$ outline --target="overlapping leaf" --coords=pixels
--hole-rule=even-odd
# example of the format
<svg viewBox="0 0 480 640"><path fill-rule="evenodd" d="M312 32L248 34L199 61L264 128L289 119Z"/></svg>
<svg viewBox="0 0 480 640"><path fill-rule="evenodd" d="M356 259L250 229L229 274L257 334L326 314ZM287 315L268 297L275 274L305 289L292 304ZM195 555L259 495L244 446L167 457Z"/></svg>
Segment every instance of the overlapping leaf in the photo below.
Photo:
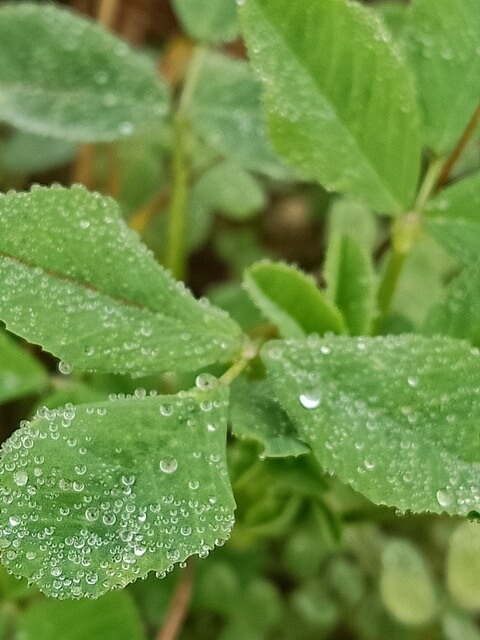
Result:
<svg viewBox="0 0 480 640"><path fill-rule="evenodd" d="M245 0L241 9L244 33L252 61L266 89L270 133L276 150L294 166L319 181L328 189L343 192L362 200L377 210L387 213L397 213L411 204L419 172L420 147L418 110L413 82L404 60L376 15L356 3L343 0Z"/></svg>
<svg viewBox="0 0 480 640"><path fill-rule="evenodd" d="M4 444L0 468L0 505L2 562L16 575L27 577L49 595L60 597L97 597L109 589L123 586L153 570L163 573L175 562L184 560L192 554L206 554L218 542L226 540L233 522L233 501L225 461L225 447L228 388L217 384L170 396L145 397L142 391L136 397L79 406L68 405L58 410L41 409L30 423L22 427Z"/></svg>
<svg viewBox="0 0 480 640"><path fill-rule="evenodd" d="M307 276L295 267L286 264L262 261L252 265L245 271L243 286L255 304L270 321L278 327L281 334L285 337L300 337L313 333L322 334L328 332L343 333L345 328L342 316L336 307L328 302L312 278Z"/></svg>
<svg viewBox="0 0 480 640"><path fill-rule="evenodd" d="M245 61L237 60L218 53L210 53L204 61L200 70L195 90L192 96L190 109L192 128L221 155L233 160L246 169L263 173L273 178L291 177L292 173L273 152L264 121L261 94L261 86Z"/></svg>
<svg viewBox="0 0 480 640"><path fill-rule="evenodd" d="M79 368L141 375L166 370L192 370L213 362L231 359L239 347L240 329L223 311L199 302L155 262L151 253L140 243L137 235L126 227L113 200L90 193L80 187L67 188L38 188L28 193L14 193L0 196L0 279L2 286L0 317L9 329Z"/></svg>
<svg viewBox="0 0 480 640"><path fill-rule="evenodd" d="M313 336L306 340L274 341L263 347L263 357L277 396L296 426L300 437L310 446L324 468L334 472L343 480L375 502L412 510L466 514L480 507L480 485L478 479L480 464L480 441L478 435L478 418L480 407L478 379L480 368L479 352L467 343L447 338L424 338L420 336L405 335L373 338L336 337L320 339Z"/></svg>
<svg viewBox="0 0 480 640"><path fill-rule="evenodd" d="M479 46L480 16L477 0L415 0L412 4L407 32L407 38L411 52L410 58L418 79L417 86L423 117L425 141L431 148L440 153L447 153L452 150L471 117L480 100L480 50Z"/></svg>
<svg viewBox="0 0 480 640"><path fill-rule="evenodd" d="M425 224L427 229L439 243L447 249L456 259L465 264L475 261L480 254L480 175L476 174L460 181L452 186L442 190L440 194L427 204Z"/></svg>
<svg viewBox="0 0 480 640"><path fill-rule="evenodd" d="M230 418L234 435L243 438L251 438L261 443L264 447L264 456L269 457L276 457L297 456L309 452L309 447L299 440L295 427L288 415L275 397L272 387L267 380L256 381L250 383L243 379L239 379L232 385L231 394Z"/></svg>
<svg viewBox="0 0 480 640"><path fill-rule="evenodd" d="M236 38L238 34L238 22L236 4L235 0L209 0L207 3L202 0L173 0L173 5L185 28L193 37L201 41L215 43L228 42Z"/></svg>
<svg viewBox="0 0 480 640"><path fill-rule="evenodd" d="M0 330L0 403L4 402L36 392L40 391L46 384L48 379L47 373L40 363L14 342L4 331Z"/></svg>
<svg viewBox="0 0 480 640"><path fill-rule="evenodd" d="M154 66L150 60L130 50L126 44L107 31L100 25L53 5L24 2L6 4L0 8L0 119L33 133L56 136L77 142L111 140L130 134L166 115L169 104L168 88L157 76Z"/></svg>

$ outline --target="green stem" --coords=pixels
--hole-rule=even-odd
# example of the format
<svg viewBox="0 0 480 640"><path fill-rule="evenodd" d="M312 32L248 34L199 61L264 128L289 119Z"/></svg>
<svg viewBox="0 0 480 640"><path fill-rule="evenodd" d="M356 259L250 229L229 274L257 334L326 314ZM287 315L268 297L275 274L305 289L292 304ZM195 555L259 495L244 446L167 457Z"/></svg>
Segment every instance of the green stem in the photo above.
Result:
<svg viewBox="0 0 480 640"><path fill-rule="evenodd" d="M166 265L171 271L175 278L181 280L185 279L187 258L185 238L186 218L186 208L188 191L187 186L188 180L187 157L185 146L185 121L177 114L174 118L174 145L172 159L172 170L173 174L172 185L172 197L170 205L168 231L167 235L168 241L166 260Z"/></svg>
<svg viewBox="0 0 480 640"><path fill-rule="evenodd" d="M382 315L387 312L394 294L401 271L407 254L393 250L388 260L384 274L379 287L378 298L378 308Z"/></svg>
<svg viewBox="0 0 480 640"><path fill-rule="evenodd" d="M228 385L239 376L253 358L254 359L258 352L257 346L253 343L247 343L243 350L239 360L235 361L229 369L219 378L219 382Z"/></svg>
<svg viewBox="0 0 480 640"><path fill-rule="evenodd" d="M205 47L198 47L193 56L186 74L176 113L173 120L173 133L172 174L172 194L167 235L168 245L166 259L166 265L171 271L174 277L181 280L185 279L187 259L187 249L185 241L186 223L186 211L188 192L188 179L189 179L187 146L186 141L188 129L188 121L187 114L206 52Z"/></svg>
<svg viewBox="0 0 480 640"><path fill-rule="evenodd" d="M408 213L396 220L392 229L392 251L390 255L379 287L378 298L378 307L381 314L385 314L389 309L406 257L418 239L420 226L419 216L434 191L442 165L442 158L434 158L430 164L426 172L418 193L414 206L413 212Z"/></svg>

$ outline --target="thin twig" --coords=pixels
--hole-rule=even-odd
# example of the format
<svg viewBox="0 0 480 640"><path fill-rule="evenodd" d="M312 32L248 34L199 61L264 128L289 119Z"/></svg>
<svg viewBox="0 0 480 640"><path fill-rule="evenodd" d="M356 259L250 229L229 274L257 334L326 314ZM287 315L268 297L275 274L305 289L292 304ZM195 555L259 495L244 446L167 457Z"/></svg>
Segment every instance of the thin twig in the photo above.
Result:
<svg viewBox="0 0 480 640"><path fill-rule="evenodd" d="M163 625L156 636L155 640L176 640L186 617L191 597L193 585L193 562L190 560L183 572L174 594Z"/></svg>
<svg viewBox="0 0 480 640"><path fill-rule="evenodd" d="M478 123L480 122L480 102L466 127L455 148L447 160L443 168L436 185L436 191L440 190L446 183L449 177L451 171L454 165L463 151L474 132Z"/></svg>

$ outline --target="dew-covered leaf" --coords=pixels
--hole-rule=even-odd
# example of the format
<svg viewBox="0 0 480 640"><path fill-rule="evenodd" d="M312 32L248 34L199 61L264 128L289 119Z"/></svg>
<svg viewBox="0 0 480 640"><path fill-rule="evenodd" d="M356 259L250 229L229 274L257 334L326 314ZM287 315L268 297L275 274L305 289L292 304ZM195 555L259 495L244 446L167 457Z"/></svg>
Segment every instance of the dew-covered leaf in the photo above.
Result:
<svg viewBox="0 0 480 640"><path fill-rule="evenodd" d="M50 351L74 367L110 372L140 375L166 370L194 370L212 362L229 360L239 347L240 329L223 311L197 301L159 265L134 232L127 228L114 201L79 187L68 189L58 187L46 188L38 187L27 193L14 193L0 196L0 280L3 286L0 301L0 317L10 330Z"/></svg>
<svg viewBox="0 0 480 640"><path fill-rule="evenodd" d="M418 112L413 80L399 51L391 41L391 37L374 12L355 3L342 0L246 0L242 4L243 31L254 66L265 85L270 133L276 150L294 166L329 189L356 197L383 213L397 213L411 204L419 172L420 149Z"/></svg>
<svg viewBox="0 0 480 640"><path fill-rule="evenodd" d="M202 174L193 187L193 195L213 210L220 213L234 220L245 220L255 215L265 207L266 202L265 193L257 180L235 162L225 161Z"/></svg>
<svg viewBox="0 0 480 640"><path fill-rule="evenodd" d="M269 320L278 327L283 337L302 337L311 333L323 334L327 332L341 333L345 331L343 319L338 309L327 301L313 279L305 274L295 267L281 263L274 263L266 261L261 261L250 266L245 272L243 285L252 300Z"/></svg>
<svg viewBox="0 0 480 640"><path fill-rule="evenodd" d="M141 640L145 638L140 617L130 595L125 590L114 593L109 593L97 601L63 602L43 599L36 602L20 613L18 621L18 637L24 640Z"/></svg>
<svg viewBox="0 0 480 640"><path fill-rule="evenodd" d="M448 611L442 621L442 629L445 640L480 640L480 630L478 629L478 625L474 617L463 611Z"/></svg>
<svg viewBox="0 0 480 640"><path fill-rule="evenodd" d="M325 296L342 313L350 335L364 335L370 333L372 321L374 316L377 284L372 258L351 233L332 232L330 236L324 267L324 275L327 285Z"/></svg>
<svg viewBox="0 0 480 640"><path fill-rule="evenodd" d="M480 346L480 262L477 261L468 267L456 278L449 284L442 297L429 311L422 330L425 335L445 334L455 338L466 339L476 346Z"/></svg>
<svg viewBox="0 0 480 640"><path fill-rule="evenodd" d="M298 438L295 426L276 398L273 389L267 380L249 382L242 378L238 378L231 387L230 418L233 434L238 437L254 439L264 446L264 457L277 457L296 456L310 452L308 447Z"/></svg>
<svg viewBox="0 0 480 640"><path fill-rule="evenodd" d="M477 260L480 253L480 173L460 181L452 186L445 189L435 198L428 203L425 210L425 226L429 233L459 261L467 264Z"/></svg>
<svg viewBox="0 0 480 640"><path fill-rule="evenodd" d="M43 171L63 165L72 161L76 152L77 146L71 142L60 139L47 137L15 130L3 144L3 152L1 158L2 167L6 171L18 174L24 174Z"/></svg>
<svg viewBox="0 0 480 640"><path fill-rule="evenodd" d="M342 480L374 502L417 512L427 511L466 515L480 506L478 417L480 409L478 378L480 369L479 351L465 342L442 337L428 338L412 335L369 338L334 337L323 339L313 336L305 340L273 341L263 347L263 358L277 397L295 424L300 438L310 446L325 470L334 472Z"/></svg>
<svg viewBox="0 0 480 640"><path fill-rule="evenodd" d="M144 397L144 391L129 398L53 410L43 409L4 443L0 465L0 504L2 561L15 575L27 577L48 595L60 597L97 597L111 588L121 587L152 571L164 572L193 554L203 555L228 537L233 521L234 504L225 462L225 448L228 389L203 376L198 388L172 396Z"/></svg>
<svg viewBox="0 0 480 640"><path fill-rule="evenodd" d="M214 43L229 42L233 40L237 37L239 28L238 21L236 4L235 0L200 0L173 0L173 5L186 31L199 41Z"/></svg>
<svg viewBox="0 0 480 640"><path fill-rule="evenodd" d="M480 528L477 522L463 522L455 531L451 537L447 555L447 569L446 573L447 583L451 594L460 605L466 609L476 611L480 610Z"/></svg>
<svg viewBox="0 0 480 640"><path fill-rule="evenodd" d="M389 542L382 554L382 569L380 577L380 591L383 602L389 612L400 622L406 625L420 625L425 624L431 620L437 612L438 605L434 583L427 569L423 558L415 546L406 540L395 540Z"/></svg>
<svg viewBox="0 0 480 640"><path fill-rule="evenodd" d="M48 379L47 373L40 363L12 340L4 331L0 329L0 403L12 400L16 398L40 391L47 383Z"/></svg>
<svg viewBox="0 0 480 640"><path fill-rule="evenodd" d="M55 136L78 142L112 140L133 133L136 129L147 126L165 116L169 107L168 89L158 76L153 63L147 58L130 50L127 45L98 24L53 5L24 2L6 4L0 8L0 119L33 133Z"/></svg>
<svg viewBox="0 0 480 640"><path fill-rule="evenodd" d="M439 153L446 153L453 149L456 142L469 121L479 101L480 91L480 49L479 44L480 22L480 14L477 0L415 0L411 7L407 32L411 63L416 73L418 92L423 118L425 141L428 146Z"/></svg>
<svg viewBox="0 0 480 640"><path fill-rule="evenodd" d="M203 62L192 98L189 111L193 129L218 153L236 162L246 169L262 173L276 179L284 179L292 176L292 172L275 155L270 144L264 119L260 84L253 74L247 62L229 57L219 53L210 53Z"/></svg>

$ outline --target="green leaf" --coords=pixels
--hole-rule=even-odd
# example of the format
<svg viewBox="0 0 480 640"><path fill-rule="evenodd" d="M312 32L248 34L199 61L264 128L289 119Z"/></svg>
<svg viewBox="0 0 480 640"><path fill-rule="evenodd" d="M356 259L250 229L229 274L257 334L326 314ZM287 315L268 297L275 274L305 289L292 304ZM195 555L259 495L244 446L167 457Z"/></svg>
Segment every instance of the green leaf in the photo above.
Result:
<svg viewBox="0 0 480 640"><path fill-rule="evenodd" d="M263 173L275 179L292 178L292 172L274 155L267 133L264 121L261 94L261 86L245 61L231 58L225 55L211 52L207 55L200 70L195 90L192 96L189 111L192 126L197 134L207 142L221 155L236 162L245 169Z"/></svg>
<svg viewBox="0 0 480 640"><path fill-rule="evenodd" d="M264 447L263 456L268 457L277 457L296 456L310 452L309 447L299 440L296 429L288 415L281 406L276 398L272 388L267 380L263 380L249 383L244 378L238 378L231 387L230 419L234 436L242 438L251 438L261 443Z"/></svg>
<svg viewBox="0 0 480 640"><path fill-rule="evenodd" d="M276 150L309 177L316 179L328 189L348 194L385 213L398 213L411 205L418 177L420 155L419 120L413 81L398 49L391 42L391 37L374 12L355 3L342 0L245 0L241 9L244 33L252 61L266 89L270 133Z"/></svg>
<svg viewBox="0 0 480 640"><path fill-rule="evenodd" d="M173 5L186 31L193 36L196 40L212 43L230 42L238 36L238 20L235 0L209 0L207 3L203 0L173 0Z"/></svg>
<svg viewBox="0 0 480 640"><path fill-rule="evenodd" d="M254 216L265 207L266 201L265 194L259 183L246 171L234 162L228 161L219 164L203 174L193 186L193 196L199 199L207 206L234 220L245 220Z"/></svg>
<svg viewBox="0 0 480 640"><path fill-rule="evenodd" d="M18 627L18 636L25 640L141 640L145 639L139 614L129 594L125 591L108 594L98 601L68 602L63 602L43 600L37 602L20 613Z"/></svg>
<svg viewBox="0 0 480 640"><path fill-rule="evenodd" d="M480 173L460 181L452 186L445 189L435 198L428 203L425 210L425 227L432 236L459 261L467 264L477 260L480 250Z"/></svg>
<svg viewBox="0 0 480 640"><path fill-rule="evenodd" d="M480 528L476 522L472 523L466 522L458 527L451 537L447 557L447 582L450 592L457 602L465 609L476 611L480 608Z"/></svg>
<svg viewBox="0 0 480 640"><path fill-rule="evenodd" d="M334 232L330 237L324 267L324 277L327 283L326 298L342 312L351 335L370 334L371 326L375 311L377 282L371 256L356 239L353 235Z"/></svg>
<svg viewBox="0 0 480 640"><path fill-rule="evenodd" d="M239 284L229 282L216 285L207 292L212 303L228 312L235 321L241 326L244 331L248 331L263 323L263 317L246 292Z"/></svg>
<svg viewBox="0 0 480 640"><path fill-rule="evenodd" d="M0 119L33 133L59 137L78 142L113 140L132 133L138 128L147 126L166 115L169 107L168 89L157 75L153 63L145 57L131 51L126 44L107 31L100 25L53 5L25 3L7 3L0 10Z"/></svg>
<svg viewBox="0 0 480 640"><path fill-rule="evenodd" d="M407 322L410 328L405 328L403 332L410 332L412 328L419 329L423 324L430 308L438 301L442 294L444 283L451 275L455 265L448 255L431 237L425 236L420 239L406 257L391 303L391 311L402 316ZM382 326L382 334L388 332Z"/></svg>
<svg viewBox="0 0 480 640"><path fill-rule="evenodd" d="M418 512L427 511L466 515L480 506L480 488L478 484L478 467L480 459L480 444L477 419L480 403L478 394L479 352L464 342L441 337L429 338L412 335L370 338L332 337L324 340L312 335L306 340L272 341L262 349L263 358L277 397L295 424L300 438L309 445L325 470L335 472L339 478L374 502Z"/></svg>
<svg viewBox="0 0 480 640"><path fill-rule="evenodd" d="M144 391L126 399L40 411L32 421L20 429L4 444L0 470L0 504L2 561L15 575L26 577L48 595L62 598L97 597L109 589L122 587L153 570L163 573L193 554L206 555L210 549L227 538L233 523L234 504L225 464L225 448L228 387L203 380L199 388L172 396L144 397Z"/></svg>
<svg viewBox="0 0 480 640"><path fill-rule="evenodd" d="M456 338L466 339L476 346L480 346L480 262L478 261L468 267L456 278L449 284L441 299L429 310L422 332L426 335L444 334Z"/></svg>
<svg viewBox="0 0 480 640"><path fill-rule="evenodd" d="M422 625L430 621L436 615L438 606L434 583L427 569L423 558L415 546L406 540L391 540L382 552L382 569L380 577L380 591L384 605L391 614L400 622L406 625Z"/></svg>
<svg viewBox="0 0 480 640"><path fill-rule="evenodd" d="M470 616L464 612L450 611L444 616L442 627L445 640L480 640L480 632L474 617Z"/></svg>
<svg viewBox="0 0 480 640"><path fill-rule="evenodd" d="M328 228L329 234L337 233L350 235L370 253L374 251L377 239L377 226L375 217L371 210L360 203L343 198L335 200L330 209L328 221Z"/></svg>
<svg viewBox="0 0 480 640"><path fill-rule="evenodd" d="M479 101L480 91L480 50L479 46L480 18L477 0L415 0L411 7L409 19L408 36L411 63L416 73L419 98L423 116L425 143L438 153L447 153L452 149L468 123Z"/></svg>
<svg viewBox="0 0 480 640"><path fill-rule="evenodd" d="M40 391L48 383L48 377L46 372L39 362L13 341L4 331L0 330L0 403L8 401Z"/></svg>
<svg viewBox="0 0 480 640"><path fill-rule="evenodd" d="M161 267L155 262L151 254L140 242L137 234L127 228L114 201L79 187L69 189L36 187L30 193L14 193L0 196L0 281L4 283L0 303L0 317L12 331L50 351L76 368L139 375L166 370L194 370L212 362L230 360L239 348L240 329L224 312L197 301Z"/></svg>
<svg viewBox="0 0 480 640"><path fill-rule="evenodd" d="M244 287L252 300L269 320L278 327L282 335L286 337L302 337L311 333L323 334L327 332L342 333L345 329L342 316L336 308L328 303L312 278L303 273L295 267L280 263L264 261L253 264L244 272Z"/></svg>
<svg viewBox="0 0 480 640"><path fill-rule="evenodd" d="M2 162L3 169L11 173L24 174L43 171L70 163L74 157L77 149L75 144L64 140L46 137L20 131L15 131L4 143Z"/></svg>

